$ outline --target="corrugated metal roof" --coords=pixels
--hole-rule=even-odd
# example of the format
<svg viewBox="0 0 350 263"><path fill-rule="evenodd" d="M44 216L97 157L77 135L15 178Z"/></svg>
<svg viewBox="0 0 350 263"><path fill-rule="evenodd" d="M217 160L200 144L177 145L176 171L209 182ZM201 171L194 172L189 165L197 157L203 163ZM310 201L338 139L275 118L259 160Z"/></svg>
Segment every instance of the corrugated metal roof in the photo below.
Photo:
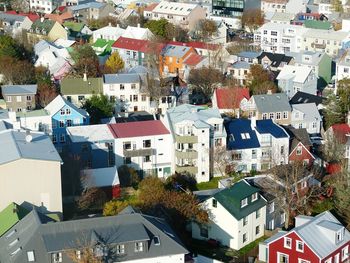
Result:
<svg viewBox="0 0 350 263"><path fill-rule="evenodd" d="M3 85L2 88L2 94L5 95L21 95L32 94L36 94L37 90L37 86L36 84L34 85Z"/></svg>
<svg viewBox="0 0 350 263"><path fill-rule="evenodd" d="M291 111L291 107L288 100L287 95L284 93L276 93L274 94L254 95L251 97L253 98L256 105L257 109L260 113L281 112L286 111L290 112Z"/></svg>
<svg viewBox="0 0 350 263"><path fill-rule="evenodd" d="M107 74L103 75L103 79L105 84L110 84L127 83L138 83L141 81L140 74L134 73L122 73L120 74Z"/></svg>

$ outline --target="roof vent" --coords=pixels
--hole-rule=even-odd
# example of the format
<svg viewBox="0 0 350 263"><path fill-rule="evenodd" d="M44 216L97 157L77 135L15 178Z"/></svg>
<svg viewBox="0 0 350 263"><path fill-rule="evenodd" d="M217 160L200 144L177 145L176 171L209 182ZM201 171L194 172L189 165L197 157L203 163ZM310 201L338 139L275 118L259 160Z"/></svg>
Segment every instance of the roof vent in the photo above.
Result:
<svg viewBox="0 0 350 263"><path fill-rule="evenodd" d="M33 139L31 135L29 134L30 135L26 135L25 139L27 143L28 141L28 143L32 142L32 138Z"/></svg>

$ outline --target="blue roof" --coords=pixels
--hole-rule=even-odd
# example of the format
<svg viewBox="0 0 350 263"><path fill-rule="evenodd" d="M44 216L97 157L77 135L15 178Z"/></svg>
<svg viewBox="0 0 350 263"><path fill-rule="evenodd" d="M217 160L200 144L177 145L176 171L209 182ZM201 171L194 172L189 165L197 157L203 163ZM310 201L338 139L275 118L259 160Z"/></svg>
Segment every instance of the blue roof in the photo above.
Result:
<svg viewBox="0 0 350 263"><path fill-rule="evenodd" d="M93 8L99 9L104 6L105 6L105 3L93 2L89 2L91 3L86 3L74 6L72 6L68 7L73 11L76 11L84 9Z"/></svg>
<svg viewBox="0 0 350 263"><path fill-rule="evenodd" d="M227 149L230 150L235 150L255 148L259 148L260 146L256 133L252 128L251 125L251 121L246 119L235 119L225 124L225 128L228 136L227 137ZM248 134L248 136L245 135Z"/></svg>
<svg viewBox="0 0 350 263"><path fill-rule="evenodd" d="M261 134L271 134L273 137L278 138L287 138L288 136L284 129L280 127L280 126L274 123L273 122L271 119L266 119L268 120L257 120L256 123L256 130Z"/></svg>
<svg viewBox="0 0 350 263"><path fill-rule="evenodd" d="M37 90L37 85L35 84L31 85L3 85L2 88L2 94L5 95L21 95L32 94L36 94Z"/></svg>
<svg viewBox="0 0 350 263"><path fill-rule="evenodd" d="M238 57L253 58L257 58L260 54L260 52L247 51L243 51L239 53L238 56Z"/></svg>

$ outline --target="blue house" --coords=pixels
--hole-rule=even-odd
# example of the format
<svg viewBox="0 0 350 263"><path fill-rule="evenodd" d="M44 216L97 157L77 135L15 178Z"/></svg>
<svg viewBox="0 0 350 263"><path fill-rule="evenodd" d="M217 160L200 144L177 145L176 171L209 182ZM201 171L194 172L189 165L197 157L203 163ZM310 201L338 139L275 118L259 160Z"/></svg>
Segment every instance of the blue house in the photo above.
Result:
<svg viewBox="0 0 350 263"><path fill-rule="evenodd" d="M66 141L67 132L65 128L73 126L89 125L89 120L90 118L88 113L84 110L77 107L65 99L59 94L52 102L45 107L45 108L49 113L51 117L52 127L52 140L56 147L64 145Z"/></svg>

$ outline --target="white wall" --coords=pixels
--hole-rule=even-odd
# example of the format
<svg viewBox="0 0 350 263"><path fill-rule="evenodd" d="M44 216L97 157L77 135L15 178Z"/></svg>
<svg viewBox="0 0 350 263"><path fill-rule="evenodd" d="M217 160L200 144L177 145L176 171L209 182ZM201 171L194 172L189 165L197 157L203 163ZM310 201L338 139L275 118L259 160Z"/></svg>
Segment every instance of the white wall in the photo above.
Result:
<svg viewBox="0 0 350 263"><path fill-rule="evenodd" d="M162 256L163 257L145 258L136 260L132 260L124 261L122 262L133 263L176 263L185 262L185 255L183 254L176 254L178 255Z"/></svg>

